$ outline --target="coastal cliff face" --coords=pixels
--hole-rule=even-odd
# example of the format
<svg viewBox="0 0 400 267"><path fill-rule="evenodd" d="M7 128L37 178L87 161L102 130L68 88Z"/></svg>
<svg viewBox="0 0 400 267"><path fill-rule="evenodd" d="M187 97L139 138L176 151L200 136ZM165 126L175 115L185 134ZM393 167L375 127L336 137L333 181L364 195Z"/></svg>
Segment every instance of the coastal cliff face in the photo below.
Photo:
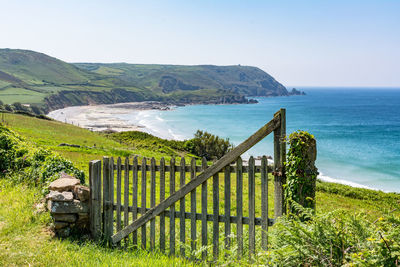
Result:
<svg viewBox="0 0 400 267"><path fill-rule="evenodd" d="M194 98L192 97L185 97L177 98L173 97L169 98L150 97L137 92L134 92L123 89L112 89L111 91L107 92L77 91L60 91L59 93L51 95L45 98L47 112L52 110L61 109L70 106L90 105L97 104L112 104L129 102L158 101L164 104L176 105L201 104L246 104L257 103L257 101L253 99L249 99L242 95L236 95L214 96Z"/></svg>
<svg viewBox="0 0 400 267"><path fill-rule="evenodd" d="M113 89L109 91L102 91L98 92L94 91L85 91L79 90L71 91L65 90L49 96L45 98L45 102L48 109L48 111L64 108L70 106L90 105L95 104L111 104L125 102L138 102L148 100L146 96L137 92L129 91L122 89Z"/></svg>
<svg viewBox="0 0 400 267"><path fill-rule="evenodd" d="M53 110L69 106L95 104L109 104L125 102L158 101L167 104L179 105L192 104L214 104L257 103L248 97L263 96L269 97L278 96L286 96L299 93L290 92L270 75L258 68L249 66L219 66L207 65L191 66L169 65L144 65L120 63L116 64L86 63L70 64L44 54L26 50L6 49L0 49L0 100L7 104L18 102L37 105L47 112Z"/></svg>

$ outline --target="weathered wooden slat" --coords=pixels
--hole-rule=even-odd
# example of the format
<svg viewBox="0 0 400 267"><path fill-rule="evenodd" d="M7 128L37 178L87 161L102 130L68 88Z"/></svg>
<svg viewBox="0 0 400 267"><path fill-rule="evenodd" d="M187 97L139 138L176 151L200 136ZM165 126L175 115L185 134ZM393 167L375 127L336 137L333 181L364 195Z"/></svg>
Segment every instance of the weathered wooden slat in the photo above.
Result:
<svg viewBox="0 0 400 267"><path fill-rule="evenodd" d="M261 165L262 169L261 176L261 210L262 216L261 214L262 222L262 248L267 251L268 241L268 233L267 235L268 229L268 180L267 163L268 165L267 159L264 155L262 158Z"/></svg>
<svg viewBox="0 0 400 267"><path fill-rule="evenodd" d="M230 167L229 165L225 167L224 181L225 183L224 187L225 209L225 249L229 250L230 248L230 244L231 224L230 220L231 198L230 200L231 194L231 176Z"/></svg>
<svg viewBox="0 0 400 267"><path fill-rule="evenodd" d="M202 228L201 232L202 238L202 246L206 246L208 245L207 218L207 194L208 196L207 187L207 180L202 183L201 194L201 210L202 210L201 214ZM205 157L203 157L202 160L202 171L203 171L208 167L207 165L207 161ZM204 261L207 257L207 250L202 251L202 258Z"/></svg>
<svg viewBox="0 0 400 267"><path fill-rule="evenodd" d="M94 222L95 228L95 240L100 240L102 236L102 228L101 230L102 224L102 213L101 208L102 194L101 189L102 191L101 185L102 187L101 172L102 167L101 165L101 161L99 161L94 163L95 177L94 182L95 192L96 190L95 198L93 204L95 220Z"/></svg>
<svg viewBox="0 0 400 267"><path fill-rule="evenodd" d="M154 157L151 160L151 170L150 168L151 174L151 186L150 191L151 189L150 196L150 205L152 209L155 206L156 202L156 174L155 167L156 163ZM155 218L154 218L150 220L150 250L154 250L155 246Z"/></svg>
<svg viewBox="0 0 400 267"><path fill-rule="evenodd" d="M136 155L133 160L132 177L132 204L133 208L132 213L132 218L134 222L137 219L138 209L137 210L138 204L138 159ZM137 231L133 231L132 236L132 243L135 247L137 244Z"/></svg>
<svg viewBox="0 0 400 267"><path fill-rule="evenodd" d="M248 174L249 186L248 184L249 190L249 197L248 195L249 203L249 255L250 259L253 253L254 255L255 251L255 185L254 164L254 158L250 156L249 163L249 169Z"/></svg>
<svg viewBox="0 0 400 267"><path fill-rule="evenodd" d="M115 173L114 163L114 159L112 156L110 159L110 193L109 191L110 197L110 201L111 205L114 205L115 203L115 198L114 189L115 189L114 185L115 177L114 173ZM109 218L110 218L108 228L109 226L109 231L111 234L111 236L114 232L114 214L113 210L111 210Z"/></svg>
<svg viewBox="0 0 400 267"><path fill-rule="evenodd" d="M117 220L116 225L116 230L119 231L122 229L121 224L121 201L122 183L122 172L121 159L122 158L118 157L117 162L117 197L116 195L117 200L117 204L116 219ZM116 245L120 246L120 242Z"/></svg>
<svg viewBox="0 0 400 267"><path fill-rule="evenodd" d="M274 130L274 172L273 170L274 176L274 214L275 218L280 217L282 214L282 201L280 200L283 195L283 190L280 176L278 175L280 167L280 142L281 132L280 125L278 128ZM280 119L280 114L279 117Z"/></svg>
<svg viewBox="0 0 400 267"><path fill-rule="evenodd" d="M110 165L109 163L110 161L108 157L103 157L103 229L104 237L106 241L107 242L111 241L109 239L112 234L110 232L109 234L108 222L109 214L109 209L111 209L110 197L109 193L110 189L109 190L110 184Z"/></svg>
<svg viewBox="0 0 400 267"><path fill-rule="evenodd" d="M196 228L196 189L195 187L190 194L191 202L191 216L192 214L191 221L191 246L192 252L196 250L197 229ZM191 160L191 169L190 174L191 180L194 180L196 176L196 161L193 157Z"/></svg>
<svg viewBox="0 0 400 267"><path fill-rule="evenodd" d="M90 191L89 192L90 196L89 201L89 207L92 207L93 205L94 192L95 190L93 185L94 181L93 183L94 178L93 161L90 161L89 164L89 187ZM90 225L90 231L92 238L94 235L94 213L93 208L91 208L90 211L89 215Z"/></svg>
<svg viewBox="0 0 400 267"><path fill-rule="evenodd" d="M129 212L128 208L129 202L129 168L124 168L124 226L128 225L129 223ZM127 156L125 159L125 166L129 166L129 159ZM128 243L128 239L126 236L125 241L125 247L127 247Z"/></svg>
<svg viewBox="0 0 400 267"><path fill-rule="evenodd" d="M280 125L281 133L280 131L281 136L280 141L280 156L281 174L281 178L282 188L286 183L286 174L285 170L286 154L286 109L281 108L280 111ZM286 203L284 197L283 188L282 190L282 194L281 198L282 204L282 214L286 214Z"/></svg>
<svg viewBox="0 0 400 267"><path fill-rule="evenodd" d="M181 199L210 177L219 172L224 167L229 164L253 146L278 127L280 123L279 116L275 116L272 120L262 127L253 135L225 155L214 164L201 173L193 180L188 183L179 190L155 207L134 222L111 237L113 242L117 242L133 231L142 226L151 219L157 216L167 208L177 201Z"/></svg>
<svg viewBox="0 0 400 267"><path fill-rule="evenodd" d="M170 211L169 215L170 221L170 255L174 255L175 253L175 217L179 215L175 215L175 203L173 203L170 207ZM170 195L174 194L175 192L175 158L171 158L170 163L171 168L170 171Z"/></svg>
<svg viewBox="0 0 400 267"><path fill-rule="evenodd" d="M262 224L262 218L260 217L256 217L255 220L255 225L257 226L261 226ZM230 222L234 224L238 224L238 217L236 216L231 216L230 218ZM219 223L224 224L226 219L225 215L219 215L218 218ZM213 214L207 214L207 221L213 222L215 218ZM202 213L196 213L196 220L200 222L203 218L203 217ZM242 217L242 224L249 224L249 217ZM185 219L190 219L193 217L192 216L191 212L185 212ZM270 218L268 220L268 225L271 226L274 224L275 220ZM181 215L180 211L175 211L175 218L180 216ZM169 209L165 214L166 217L170 217L171 213ZM132 212L132 206L129 206L129 211ZM137 208L138 212L142 211L141 210L141 207ZM148 211L152 208L146 208L146 211ZM116 210L116 205L114 205L114 210Z"/></svg>
<svg viewBox="0 0 400 267"><path fill-rule="evenodd" d="M180 252L181 256L185 257L185 247L182 245L185 244L185 197L183 196L180 201L180 243L181 241ZM185 165L185 159L183 156L181 159L180 179L180 188L183 188L185 184L185 171L184 167Z"/></svg>
<svg viewBox="0 0 400 267"><path fill-rule="evenodd" d="M219 177L218 173L213 175L213 213L214 217L213 224L213 253L214 259L217 259L219 255Z"/></svg>
<svg viewBox="0 0 400 267"><path fill-rule="evenodd" d="M163 156L160 161L160 202L164 200L165 198L165 160ZM165 212L164 212L160 214L160 248L161 252L164 252L165 250Z"/></svg>
<svg viewBox="0 0 400 267"><path fill-rule="evenodd" d="M243 253L243 206L242 208L243 202L243 178L242 165L242 161L241 157L239 157L236 162L237 167L236 172L236 198L237 220L236 225L237 223L237 232L238 252L238 256L239 260L242 257Z"/></svg>
<svg viewBox="0 0 400 267"><path fill-rule="evenodd" d="M106 187L105 185L107 197L105 201L105 206L106 204L105 211L105 229L106 227L105 238L111 247L112 243L112 242L111 238L113 234L113 215L114 195L114 161L112 157L110 157L112 158L102 161L107 163L106 170L105 174L108 176L104 178L107 180L106 185Z"/></svg>
<svg viewBox="0 0 400 267"><path fill-rule="evenodd" d="M91 232L94 240L98 242L101 238L102 231L101 226L101 160L95 160L90 162L90 176L89 174L90 180L90 195L91 207L90 212L91 224L90 222L91 228Z"/></svg>
<svg viewBox="0 0 400 267"><path fill-rule="evenodd" d="M284 212L284 205L283 184L285 183L284 178L284 166L283 162L285 161L286 153L286 145L285 139L286 131L285 122L286 118L285 113L285 109L281 109L280 111L276 113L280 121L279 126L274 131L274 174L275 172L274 179L274 206L275 218L282 216Z"/></svg>
<svg viewBox="0 0 400 267"><path fill-rule="evenodd" d="M142 171L141 191L141 212L142 216L139 218L142 218L146 212L146 200L147 181L146 176L147 172L146 167L146 158L143 158L142 161L142 168L141 173ZM146 226L147 225L143 224L141 230L141 240L142 248L145 249L146 249Z"/></svg>
<svg viewBox="0 0 400 267"><path fill-rule="evenodd" d="M111 205L114 205L115 203L115 195L114 193L115 187L114 183L115 179L115 172L114 163L114 159L112 156L110 159L110 192ZM111 233L115 232L114 231L114 213L112 210L111 214L110 227Z"/></svg>

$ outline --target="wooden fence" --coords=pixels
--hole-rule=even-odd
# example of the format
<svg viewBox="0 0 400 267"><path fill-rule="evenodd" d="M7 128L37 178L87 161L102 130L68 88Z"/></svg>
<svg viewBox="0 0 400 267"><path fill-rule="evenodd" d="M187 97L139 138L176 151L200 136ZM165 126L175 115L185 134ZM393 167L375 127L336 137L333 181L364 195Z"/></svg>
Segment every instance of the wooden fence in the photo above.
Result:
<svg viewBox="0 0 400 267"><path fill-rule="evenodd" d="M140 246L145 249L158 249L164 253L167 249L172 256L179 247L179 255L194 257L192 252L203 246L201 257L205 260L211 249L215 259L220 255L220 226L223 227L224 248L229 251L234 243L239 258L247 250L250 256L256 252L256 226L260 226L261 244L262 249L267 249L268 240L267 235L268 228L275 221L268 216L268 173L274 174L274 205L275 217L282 215L284 208L282 185L284 181L283 161L286 149L284 140L285 132L285 110L283 109L274 115L273 119L247 140L209 167L204 157L201 161L193 159L188 165L182 157L178 163L173 157L167 165L163 157L157 164L156 159L136 158L123 160L104 157L102 161L90 161L91 215L91 231L96 240L104 239L109 245L124 246ZM260 164L256 165L253 156L248 160L248 164L243 164L240 155L272 132L274 132L274 166L269 166L266 156L262 157ZM256 193L256 183L261 184L261 191ZM261 217L256 217L257 212Z"/></svg>

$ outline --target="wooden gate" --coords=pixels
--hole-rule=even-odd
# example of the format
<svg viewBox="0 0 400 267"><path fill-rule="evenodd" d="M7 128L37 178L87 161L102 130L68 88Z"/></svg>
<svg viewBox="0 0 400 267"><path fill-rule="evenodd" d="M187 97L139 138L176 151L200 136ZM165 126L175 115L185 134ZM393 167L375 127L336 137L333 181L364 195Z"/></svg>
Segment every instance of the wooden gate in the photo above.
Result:
<svg viewBox="0 0 400 267"><path fill-rule="evenodd" d="M229 251L234 245L240 258L246 250L251 258L256 249L256 234L261 235L261 249L267 249L267 231L274 221L268 217L268 173L274 174L274 217L281 216L284 210L284 203L282 186L285 180L283 166L286 152L285 137L286 131L285 110L281 109L274 115L273 119L245 141L210 166L204 158L200 163L193 158L188 165L183 157L178 164L173 157L167 165L163 157L158 163L154 158L149 160L145 158L140 159L136 157L131 160L126 158L123 163L120 157L115 162L113 158L104 157L102 162L98 160L89 163L91 198L91 230L95 240L104 240L111 246L140 246L145 249L167 251L172 255L176 254L175 249L179 248L179 255L196 257L194 252L201 253L202 259L206 259L209 252L217 259L220 252L220 238L224 239L223 248ZM252 156L245 165L240 156L261 140L274 131L274 165L269 167L267 159L264 155L259 165L255 164L255 160ZM256 226L261 226L258 232ZM208 204L212 198L212 205Z"/></svg>

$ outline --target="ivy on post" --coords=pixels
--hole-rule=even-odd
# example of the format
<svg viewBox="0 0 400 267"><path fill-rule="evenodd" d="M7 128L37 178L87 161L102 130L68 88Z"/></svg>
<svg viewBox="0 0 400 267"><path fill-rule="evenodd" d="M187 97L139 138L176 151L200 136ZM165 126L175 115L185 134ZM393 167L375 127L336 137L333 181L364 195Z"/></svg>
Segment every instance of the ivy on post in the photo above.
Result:
<svg viewBox="0 0 400 267"><path fill-rule="evenodd" d="M296 213L294 201L305 208L310 208L315 210L315 202L316 180L318 173L315 163L317 154L316 143L314 136L304 131L298 131L289 135L288 142L290 146L287 155L287 160L285 164L286 168L286 174L287 182L285 190L285 196L288 204L289 212Z"/></svg>

